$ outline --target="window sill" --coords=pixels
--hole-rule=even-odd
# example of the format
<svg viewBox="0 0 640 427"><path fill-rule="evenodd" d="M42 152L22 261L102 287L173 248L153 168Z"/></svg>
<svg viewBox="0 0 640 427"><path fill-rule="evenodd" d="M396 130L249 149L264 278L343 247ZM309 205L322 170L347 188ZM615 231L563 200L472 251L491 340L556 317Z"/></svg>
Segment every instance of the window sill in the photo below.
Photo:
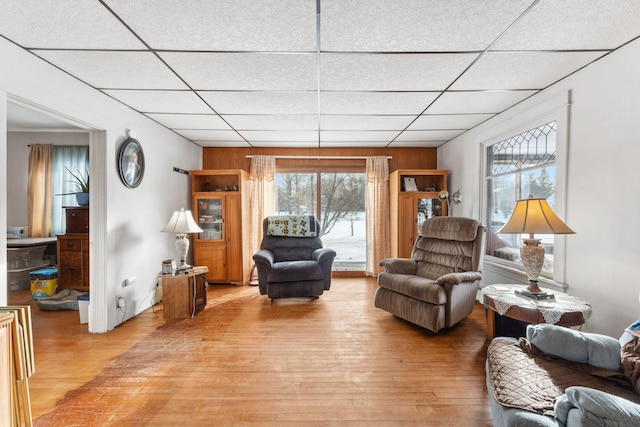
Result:
<svg viewBox="0 0 640 427"><path fill-rule="evenodd" d="M483 273L487 273L487 276L493 277L498 276L503 280L505 284L509 283L526 285L528 282L526 275L522 266L512 262L506 261L496 257L485 255L483 265ZM538 282L541 287L548 288L555 291L564 292L568 289L567 285L548 278L540 277L539 282ZM482 285L497 284L493 283L483 282Z"/></svg>

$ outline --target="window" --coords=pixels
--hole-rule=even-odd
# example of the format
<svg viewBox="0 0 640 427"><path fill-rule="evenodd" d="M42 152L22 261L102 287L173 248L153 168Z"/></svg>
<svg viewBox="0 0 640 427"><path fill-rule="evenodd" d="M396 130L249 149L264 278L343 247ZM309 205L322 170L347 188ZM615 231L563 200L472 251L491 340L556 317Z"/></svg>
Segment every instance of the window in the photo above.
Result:
<svg viewBox="0 0 640 427"><path fill-rule="evenodd" d="M521 264L519 250L523 235L497 234L497 232L510 217L517 200L526 198L530 195L536 198L545 198L555 210L556 186L556 169L557 141L556 121L552 121L486 147L486 175L487 183L486 216L488 225L487 254L511 262ZM554 235L549 235L535 236L541 239L546 252L542 275L553 278L554 266Z"/></svg>
<svg viewBox="0 0 640 427"><path fill-rule="evenodd" d="M64 206L77 206L75 196L71 195L61 196L59 195L72 192L77 190L73 184L73 177L69 174L68 170L80 175L85 176L89 173L89 146L76 146L56 145L53 147L52 168L52 191L53 195L52 206L52 236L65 233L65 213L63 209Z"/></svg>
<svg viewBox="0 0 640 427"><path fill-rule="evenodd" d="M315 171L311 172L276 172L276 184L277 196L276 213L281 214L314 214L320 223L320 232L325 246L335 249L337 253L333 266L333 270L364 271L366 255L365 198L366 173L340 172L326 172Z"/></svg>

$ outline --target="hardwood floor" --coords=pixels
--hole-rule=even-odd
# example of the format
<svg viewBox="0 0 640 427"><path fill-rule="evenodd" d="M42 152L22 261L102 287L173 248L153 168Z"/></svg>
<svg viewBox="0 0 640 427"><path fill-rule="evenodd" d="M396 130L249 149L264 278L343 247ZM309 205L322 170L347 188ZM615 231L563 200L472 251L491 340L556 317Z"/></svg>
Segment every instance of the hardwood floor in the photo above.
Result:
<svg viewBox="0 0 640 427"><path fill-rule="evenodd" d="M472 315L453 328L435 334L401 320L373 306L374 278L333 278L332 289L315 301L272 301L259 295L257 287L214 285L208 287L208 308L191 320L163 320L160 304L106 334L88 334L87 326L79 323L78 311L45 312L38 309L29 292L10 292L10 304L32 303L37 371L29 381L35 426L136 425L187 425L272 426L289 425L444 426L491 426L491 418L485 385L484 364L487 344L484 307L477 305Z"/></svg>

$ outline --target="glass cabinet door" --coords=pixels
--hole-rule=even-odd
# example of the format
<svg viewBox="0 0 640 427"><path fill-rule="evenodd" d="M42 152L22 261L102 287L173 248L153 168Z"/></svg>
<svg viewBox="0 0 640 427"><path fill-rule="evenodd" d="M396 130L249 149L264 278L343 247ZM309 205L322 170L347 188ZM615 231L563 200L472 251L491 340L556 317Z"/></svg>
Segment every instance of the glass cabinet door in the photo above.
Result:
<svg viewBox="0 0 640 427"><path fill-rule="evenodd" d="M418 230L426 218L430 218L436 216L442 216L442 203L439 199L425 198L418 198L417 201L417 224Z"/></svg>
<svg viewBox="0 0 640 427"><path fill-rule="evenodd" d="M224 238L223 233L223 198L209 198L205 199L197 199L197 214L198 224L203 231L204 232L198 233L198 240L214 241L223 241Z"/></svg>

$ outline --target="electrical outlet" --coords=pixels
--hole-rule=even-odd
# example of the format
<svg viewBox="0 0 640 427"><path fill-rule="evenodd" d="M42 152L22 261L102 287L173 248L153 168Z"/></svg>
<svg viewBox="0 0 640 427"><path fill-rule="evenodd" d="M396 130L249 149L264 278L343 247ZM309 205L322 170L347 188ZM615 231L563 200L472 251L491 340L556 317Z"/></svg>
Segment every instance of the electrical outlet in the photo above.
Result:
<svg viewBox="0 0 640 427"><path fill-rule="evenodd" d="M120 310L121 309L125 308L126 304L126 302L125 298L121 296L117 296L117 306Z"/></svg>

